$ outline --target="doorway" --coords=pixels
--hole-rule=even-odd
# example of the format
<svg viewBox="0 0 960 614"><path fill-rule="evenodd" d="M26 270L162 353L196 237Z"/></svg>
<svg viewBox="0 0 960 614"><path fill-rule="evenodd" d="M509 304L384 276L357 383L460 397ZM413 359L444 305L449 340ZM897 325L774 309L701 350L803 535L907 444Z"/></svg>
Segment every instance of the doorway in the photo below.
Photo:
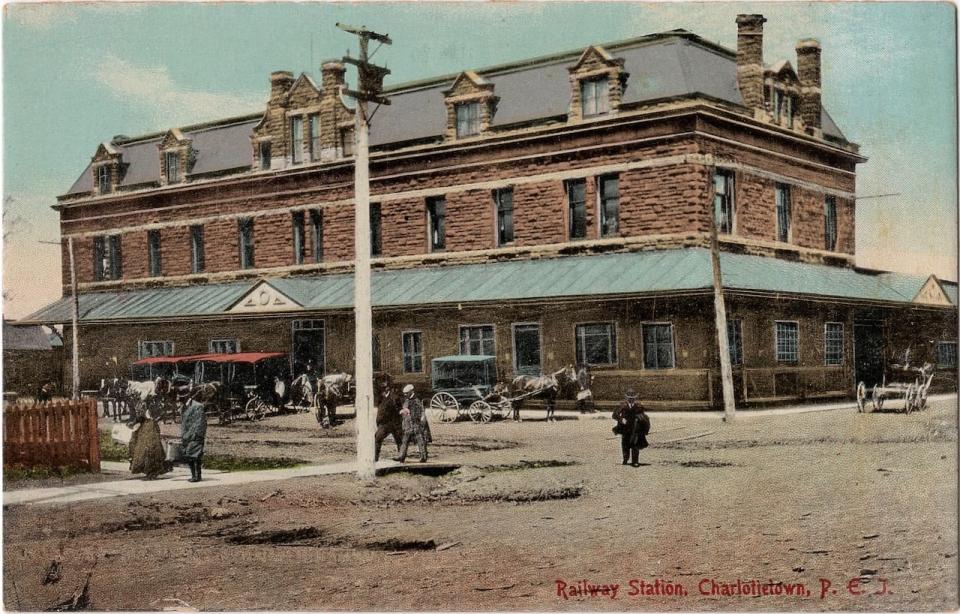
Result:
<svg viewBox="0 0 960 614"><path fill-rule="evenodd" d="M293 325L292 348L292 367L294 377L307 371L308 365L312 364L315 375L325 375L325 333L323 320L294 320Z"/></svg>
<svg viewBox="0 0 960 614"><path fill-rule="evenodd" d="M884 373L884 335L882 323L877 322L854 322L854 365L855 387L860 381L864 382L868 390L882 382Z"/></svg>

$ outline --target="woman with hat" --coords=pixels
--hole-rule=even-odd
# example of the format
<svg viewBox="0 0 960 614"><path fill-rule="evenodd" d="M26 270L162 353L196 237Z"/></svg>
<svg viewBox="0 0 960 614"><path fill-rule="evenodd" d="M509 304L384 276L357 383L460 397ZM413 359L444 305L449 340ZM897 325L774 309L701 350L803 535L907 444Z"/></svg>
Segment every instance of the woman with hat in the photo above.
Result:
<svg viewBox="0 0 960 614"><path fill-rule="evenodd" d="M190 482L199 482L202 478L201 470L207 424L205 404L213 398L216 392L216 386L208 384L199 387L192 393L181 414L181 428L182 450L191 472Z"/></svg>
<svg viewBox="0 0 960 614"><path fill-rule="evenodd" d="M622 464L626 466L629 462L634 467L639 466L639 450L648 446L646 437L650 429L650 421L638 399L638 395L634 389L630 388L625 395L625 399L613 414L616 424L613 429L614 433L621 435Z"/></svg>
<svg viewBox="0 0 960 614"><path fill-rule="evenodd" d="M160 430L152 408L148 408L145 412L137 416L132 427L133 431L129 444L129 449L131 457L130 472L136 474L140 473L145 474L146 479L151 480L169 471L171 466L167 461L161 438Z"/></svg>
<svg viewBox="0 0 960 614"><path fill-rule="evenodd" d="M402 420L403 438L399 455L393 460L404 463L411 437L416 439L421 462L427 462L427 452L425 432L426 428L426 415L422 404L415 396L414 386L408 383L403 389L403 399L400 413Z"/></svg>

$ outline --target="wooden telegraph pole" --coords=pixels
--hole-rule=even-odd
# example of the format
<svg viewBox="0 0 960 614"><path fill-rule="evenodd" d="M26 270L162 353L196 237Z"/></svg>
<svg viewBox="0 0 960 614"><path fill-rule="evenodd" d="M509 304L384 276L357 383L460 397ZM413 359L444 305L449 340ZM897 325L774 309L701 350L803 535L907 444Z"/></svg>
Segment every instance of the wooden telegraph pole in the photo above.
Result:
<svg viewBox="0 0 960 614"><path fill-rule="evenodd" d="M733 422L735 415L735 400L727 328L727 323L719 253L718 234L715 210L710 210L710 247L712 266L716 334L721 370L722 391L724 404L724 422ZM712 209L716 209L714 204Z"/></svg>
<svg viewBox="0 0 960 614"><path fill-rule="evenodd" d="M79 311L79 302L73 237L67 237L67 244L70 269L71 295L71 327L72 349L72 400L79 400L80 394L79 358L78 337ZM38 241L43 244L62 246L62 241Z"/></svg>
<svg viewBox="0 0 960 614"><path fill-rule="evenodd" d="M368 43L371 39L383 44L391 44L389 37L369 30L336 23L338 28L359 37L360 58L343 57L343 62L357 66L358 76L357 90L345 90L356 102L355 119L355 229L355 279L354 283L356 400L355 407L357 438L357 472L360 479L373 479L375 475L374 447L375 427L375 416L373 404L372 323L370 253L368 124L367 103L389 104L388 100L380 95L383 79L390 70L369 63Z"/></svg>

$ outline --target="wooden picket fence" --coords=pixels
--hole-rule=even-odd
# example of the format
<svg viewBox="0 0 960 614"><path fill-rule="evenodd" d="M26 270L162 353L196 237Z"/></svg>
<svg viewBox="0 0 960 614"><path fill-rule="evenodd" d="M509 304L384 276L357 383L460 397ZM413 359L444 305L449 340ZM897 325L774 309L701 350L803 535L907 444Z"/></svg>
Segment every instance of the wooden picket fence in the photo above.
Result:
<svg viewBox="0 0 960 614"><path fill-rule="evenodd" d="M17 464L28 467L37 466L48 466L52 467L69 466L85 468L92 472L100 472L100 454L97 424L97 407L95 399L83 399L79 401L64 401L30 405L13 403L5 404L3 416L3 465Z"/></svg>

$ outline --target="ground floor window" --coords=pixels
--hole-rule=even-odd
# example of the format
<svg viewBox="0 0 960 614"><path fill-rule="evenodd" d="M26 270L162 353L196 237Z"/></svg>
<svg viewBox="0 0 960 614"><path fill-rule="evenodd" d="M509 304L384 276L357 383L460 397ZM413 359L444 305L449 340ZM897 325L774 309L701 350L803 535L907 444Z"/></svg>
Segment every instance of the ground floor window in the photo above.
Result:
<svg viewBox="0 0 960 614"><path fill-rule="evenodd" d="M775 337L776 359L779 362L797 362L798 358L798 323L794 321L777 321L775 324Z"/></svg>
<svg viewBox="0 0 960 614"><path fill-rule="evenodd" d="M578 364L597 365L611 365L617 363L616 340L616 328L614 323L589 323L587 324L577 324L576 329L576 355Z"/></svg>
<svg viewBox="0 0 960 614"><path fill-rule="evenodd" d="M937 346L937 366L940 368L945 368L952 369L957 368L957 342L939 342Z"/></svg>
<svg viewBox="0 0 960 614"><path fill-rule="evenodd" d="M240 350L240 342L236 339L214 339L209 342L209 351L212 353L238 353Z"/></svg>
<svg viewBox="0 0 960 614"><path fill-rule="evenodd" d="M175 345L173 341L140 341L138 344L138 355L139 359L159 356L170 356L174 355Z"/></svg>
<svg viewBox="0 0 960 614"><path fill-rule="evenodd" d="M422 334L420 331L409 331L402 334L403 370L406 373L423 373L423 365Z"/></svg>
<svg viewBox="0 0 960 614"><path fill-rule="evenodd" d="M460 355L482 355L495 356L494 328L492 325L481 325L477 326L460 326Z"/></svg>
<svg viewBox="0 0 960 614"><path fill-rule="evenodd" d="M513 324L514 367L517 374L536 375L541 374L540 326L536 323Z"/></svg>
<svg viewBox="0 0 960 614"><path fill-rule="evenodd" d="M835 322L829 322L825 324L824 346L825 362L826 365L842 365L844 360L844 327L843 323Z"/></svg>
<svg viewBox="0 0 960 614"><path fill-rule="evenodd" d="M727 320L727 325L728 347L732 366L741 366L743 362L742 327L742 320L739 319Z"/></svg>
<svg viewBox="0 0 960 614"><path fill-rule="evenodd" d="M642 325L644 352L644 369L668 369L674 367L674 353L672 329L672 323L651 323Z"/></svg>

